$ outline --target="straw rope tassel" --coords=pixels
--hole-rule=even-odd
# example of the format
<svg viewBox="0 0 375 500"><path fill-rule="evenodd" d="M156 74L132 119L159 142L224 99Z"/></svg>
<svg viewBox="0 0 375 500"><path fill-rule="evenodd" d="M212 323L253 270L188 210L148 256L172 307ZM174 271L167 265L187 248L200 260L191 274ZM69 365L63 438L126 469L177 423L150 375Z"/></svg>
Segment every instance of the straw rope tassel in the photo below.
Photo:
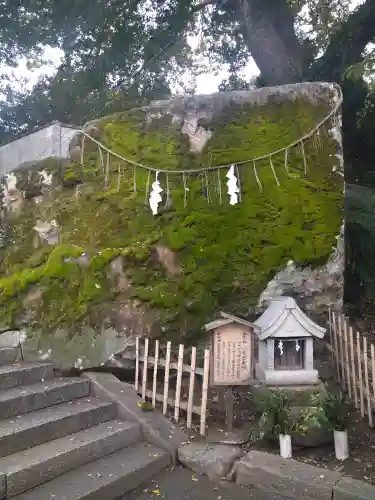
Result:
<svg viewBox="0 0 375 500"><path fill-rule="evenodd" d="M83 165L84 161L84 153L85 139L85 135L83 135L81 145L81 165Z"/></svg>
<svg viewBox="0 0 375 500"><path fill-rule="evenodd" d="M104 172L104 160L102 148L99 145L98 147L100 158L100 168L101 172Z"/></svg>
<svg viewBox="0 0 375 500"><path fill-rule="evenodd" d="M203 176L202 174L198 174L197 179L199 179L200 183L200 191L204 196L205 194L205 189Z"/></svg>
<svg viewBox="0 0 375 500"><path fill-rule="evenodd" d="M239 168L237 164L235 167L237 180L238 182L238 189L239 187L238 198L239 202L241 202L242 201L241 182L239 171Z"/></svg>
<svg viewBox="0 0 375 500"><path fill-rule="evenodd" d="M121 167L121 163L119 160L118 165L118 169L117 186L117 192L121 191L120 190L121 184L121 172L122 174L121 169L122 171Z"/></svg>
<svg viewBox="0 0 375 500"><path fill-rule="evenodd" d="M185 171L183 174L183 180L184 196L184 207L186 207L187 203L187 190L188 192L186 177Z"/></svg>
<svg viewBox="0 0 375 500"><path fill-rule="evenodd" d="M319 145L318 141L319 137L317 132L316 134L314 134L312 138L313 140L313 144L316 151L319 152Z"/></svg>
<svg viewBox="0 0 375 500"><path fill-rule="evenodd" d="M270 166L276 182L279 187L280 185L280 183L275 171L274 166L272 161L272 157L270 157Z"/></svg>
<svg viewBox="0 0 375 500"><path fill-rule="evenodd" d="M290 178L291 176L291 175L289 171L288 164L288 149L285 150L284 162L284 166L286 173Z"/></svg>
<svg viewBox="0 0 375 500"><path fill-rule="evenodd" d="M316 134L315 134L317 145L318 152L320 152L322 149L322 143L321 139L320 130L317 130Z"/></svg>
<svg viewBox="0 0 375 500"><path fill-rule="evenodd" d="M218 189L219 203L222 204L222 188L221 184L220 169L217 170L218 185Z"/></svg>
<svg viewBox="0 0 375 500"><path fill-rule="evenodd" d="M149 170L146 184L145 201L145 205L148 204L149 190L150 185L150 181L151 171Z"/></svg>
<svg viewBox="0 0 375 500"><path fill-rule="evenodd" d="M105 180L105 190L109 189L108 188L109 180L110 160L110 155L108 151L107 153L106 163Z"/></svg>
<svg viewBox="0 0 375 500"><path fill-rule="evenodd" d="M305 175L307 175L307 173L308 167L306 158L304 144L302 140L301 143L301 152L303 157L304 169Z"/></svg>
<svg viewBox="0 0 375 500"><path fill-rule="evenodd" d="M209 185L209 181L207 173L207 171L205 171L205 176L206 188L206 192L207 200L210 205L211 202L211 198Z"/></svg>
<svg viewBox="0 0 375 500"><path fill-rule="evenodd" d="M297 179L297 176L290 173L288 165L289 155L289 151L287 148L285 151L284 163L284 167L286 172L289 177L293 179Z"/></svg>
<svg viewBox="0 0 375 500"><path fill-rule="evenodd" d="M170 208L171 202L170 194L169 177L167 172L166 175L166 196L165 207L166 209Z"/></svg>
<svg viewBox="0 0 375 500"><path fill-rule="evenodd" d="M261 193L263 193L263 189L262 184L258 175L255 162L253 162L253 166L254 174L255 178Z"/></svg>

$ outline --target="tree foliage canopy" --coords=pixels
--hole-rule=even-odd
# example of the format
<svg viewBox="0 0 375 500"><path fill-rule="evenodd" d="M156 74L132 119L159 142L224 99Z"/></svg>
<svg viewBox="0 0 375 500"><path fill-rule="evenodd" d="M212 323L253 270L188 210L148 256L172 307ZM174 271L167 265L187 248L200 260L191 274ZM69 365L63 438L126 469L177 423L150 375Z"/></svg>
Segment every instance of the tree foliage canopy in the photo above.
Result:
<svg viewBox="0 0 375 500"><path fill-rule="evenodd" d="M94 115L110 100L116 108L116 99L112 100L114 89L121 100L142 101L165 96L176 82L186 81L188 74L197 74L207 68L203 62L207 60L211 71L228 64L230 75L221 88L243 88L250 85L237 74L253 56L260 70L263 82L267 84L279 84L308 79L340 80L347 69L358 63L357 70L364 68L365 47L375 38L375 0L365 0L353 12L353 2L348 0L196 0L52 0L0 0L0 65L16 65L20 57L26 57L30 64L40 64L44 46L59 47L64 53L61 65L53 77L43 78L31 92L15 92L11 85L3 80L3 92L8 98L2 105L2 137L16 134L19 129L32 127L55 119L77 123ZM193 39L195 43L194 49L188 42Z"/></svg>

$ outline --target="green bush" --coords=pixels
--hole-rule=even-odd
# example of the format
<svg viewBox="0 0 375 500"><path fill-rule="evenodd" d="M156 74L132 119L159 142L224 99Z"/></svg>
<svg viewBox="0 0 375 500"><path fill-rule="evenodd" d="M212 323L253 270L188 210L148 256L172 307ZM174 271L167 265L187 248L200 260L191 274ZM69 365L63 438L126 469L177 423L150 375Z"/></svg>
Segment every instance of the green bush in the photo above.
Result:
<svg viewBox="0 0 375 500"><path fill-rule="evenodd" d="M328 391L325 397L317 396L314 401L316 409L316 414L319 424L332 431L347 431L350 420L350 405L344 394L341 392Z"/></svg>
<svg viewBox="0 0 375 500"><path fill-rule="evenodd" d="M309 428L307 424L310 418L310 414L308 410L303 410L296 416L292 415L290 400L289 396L281 390L277 390L275 391L268 391L263 394L259 402L262 410L262 415L259 423L259 427L264 430L265 434L275 437L282 435L290 435L293 433L305 434Z"/></svg>

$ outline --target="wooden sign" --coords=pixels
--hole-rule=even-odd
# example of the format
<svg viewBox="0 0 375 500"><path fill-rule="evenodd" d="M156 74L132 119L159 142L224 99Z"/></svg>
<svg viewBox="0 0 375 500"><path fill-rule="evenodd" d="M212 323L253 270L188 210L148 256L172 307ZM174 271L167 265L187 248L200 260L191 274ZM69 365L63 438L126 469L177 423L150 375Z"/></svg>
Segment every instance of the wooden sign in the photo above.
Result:
<svg viewBox="0 0 375 500"><path fill-rule="evenodd" d="M212 336L212 356L211 379L211 385L229 386L250 384L253 379L252 352L252 334L251 330L241 325L232 324L214 329Z"/></svg>

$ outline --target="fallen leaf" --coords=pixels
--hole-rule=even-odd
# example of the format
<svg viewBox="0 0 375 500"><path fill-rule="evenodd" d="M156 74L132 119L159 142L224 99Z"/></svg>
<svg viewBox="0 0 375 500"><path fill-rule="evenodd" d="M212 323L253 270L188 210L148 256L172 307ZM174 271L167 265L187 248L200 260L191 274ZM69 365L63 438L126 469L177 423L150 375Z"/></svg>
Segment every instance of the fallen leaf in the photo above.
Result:
<svg viewBox="0 0 375 500"><path fill-rule="evenodd" d="M192 476L192 481L197 482L198 482L198 478L196 476Z"/></svg>
<svg viewBox="0 0 375 500"><path fill-rule="evenodd" d="M156 490L152 490L151 493L157 496L160 496L160 490L158 489L154 489Z"/></svg>

